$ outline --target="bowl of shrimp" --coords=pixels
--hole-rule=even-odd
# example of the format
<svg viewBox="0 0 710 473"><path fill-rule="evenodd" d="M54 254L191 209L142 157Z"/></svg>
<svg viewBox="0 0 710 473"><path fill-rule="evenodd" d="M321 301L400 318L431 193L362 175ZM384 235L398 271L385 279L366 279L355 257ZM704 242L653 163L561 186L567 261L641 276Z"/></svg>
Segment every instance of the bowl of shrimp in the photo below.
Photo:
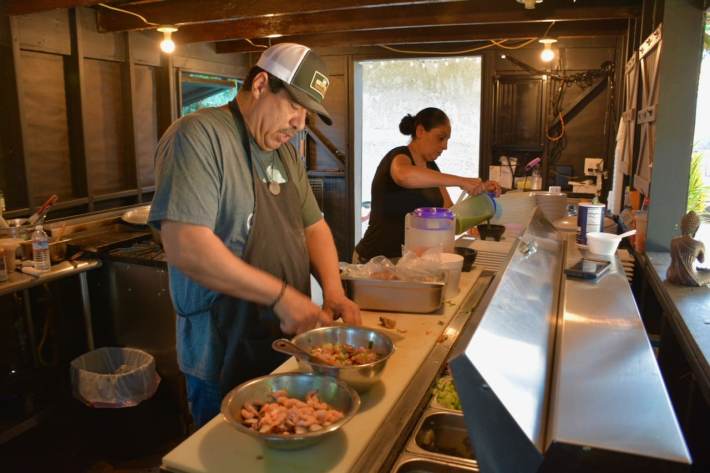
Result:
<svg viewBox="0 0 710 473"><path fill-rule="evenodd" d="M388 360L394 352L394 345L391 339L381 331L365 327L342 325L335 325L313 329L298 335L292 339L293 343L303 350L311 354L322 362L316 363L297 356L300 369L306 372L312 372L337 378L345 382L359 392L364 392L371 388L380 379L383 370Z"/></svg>
<svg viewBox="0 0 710 473"><path fill-rule="evenodd" d="M337 431L355 415L360 405L359 395L344 382L331 377L316 374L300 373L289 373L264 376L250 380L236 387L227 394L221 403L221 412L226 421L240 431L265 442L267 446L277 449L286 450L300 449L316 443Z"/></svg>

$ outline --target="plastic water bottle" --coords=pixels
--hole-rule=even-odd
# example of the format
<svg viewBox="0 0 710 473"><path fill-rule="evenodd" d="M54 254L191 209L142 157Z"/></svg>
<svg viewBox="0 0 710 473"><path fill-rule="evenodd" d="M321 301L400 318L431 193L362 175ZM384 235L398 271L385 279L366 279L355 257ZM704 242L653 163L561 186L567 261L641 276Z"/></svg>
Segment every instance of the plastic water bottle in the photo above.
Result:
<svg viewBox="0 0 710 473"><path fill-rule="evenodd" d="M49 240L47 235L43 230L42 225L37 225L33 234L32 239L33 256L34 266L35 269L41 271L49 271L51 267L49 251Z"/></svg>

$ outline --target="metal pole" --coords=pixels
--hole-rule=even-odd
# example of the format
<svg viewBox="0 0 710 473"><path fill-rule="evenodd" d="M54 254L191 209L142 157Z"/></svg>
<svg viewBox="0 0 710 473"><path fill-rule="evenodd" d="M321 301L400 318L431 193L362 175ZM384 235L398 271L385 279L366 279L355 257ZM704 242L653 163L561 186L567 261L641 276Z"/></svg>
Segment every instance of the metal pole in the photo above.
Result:
<svg viewBox="0 0 710 473"><path fill-rule="evenodd" d="M33 363L36 368L39 364L35 334L32 314L29 291L29 289L23 289L23 303L25 311L25 323L26 323Z"/></svg>
<svg viewBox="0 0 710 473"><path fill-rule="evenodd" d="M94 344L90 299L86 272L82 272L79 274L81 293L83 314L87 341L88 350L91 351L95 348Z"/></svg>

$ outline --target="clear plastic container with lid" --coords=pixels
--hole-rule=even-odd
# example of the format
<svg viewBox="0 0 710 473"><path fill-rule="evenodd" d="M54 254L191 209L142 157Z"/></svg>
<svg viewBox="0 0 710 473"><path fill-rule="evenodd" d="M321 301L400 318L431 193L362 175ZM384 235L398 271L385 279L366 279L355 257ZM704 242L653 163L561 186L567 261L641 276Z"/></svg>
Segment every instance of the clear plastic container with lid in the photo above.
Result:
<svg viewBox="0 0 710 473"><path fill-rule="evenodd" d="M453 252L454 242L454 231L455 225L453 212L447 208L430 207L425 208L419 208L406 215L405 220L405 236L404 245L405 251L411 251L419 255L432 248L439 248L444 252Z"/></svg>

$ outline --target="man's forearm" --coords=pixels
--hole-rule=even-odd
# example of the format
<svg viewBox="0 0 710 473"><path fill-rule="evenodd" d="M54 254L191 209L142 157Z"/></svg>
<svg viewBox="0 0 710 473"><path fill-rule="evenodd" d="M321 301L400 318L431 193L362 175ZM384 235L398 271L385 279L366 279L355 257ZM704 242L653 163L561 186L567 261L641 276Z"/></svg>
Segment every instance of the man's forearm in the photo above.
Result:
<svg viewBox="0 0 710 473"><path fill-rule="evenodd" d="M282 282L273 276L250 265L234 255L212 231L206 227L169 221L162 221L161 236L169 263L203 286L217 292L265 305L270 305L281 290Z"/></svg>
<svg viewBox="0 0 710 473"><path fill-rule="evenodd" d="M331 231L323 218L305 229L306 240L311 264L315 271L320 281L325 296L343 294L343 287L340 278L337 252Z"/></svg>

